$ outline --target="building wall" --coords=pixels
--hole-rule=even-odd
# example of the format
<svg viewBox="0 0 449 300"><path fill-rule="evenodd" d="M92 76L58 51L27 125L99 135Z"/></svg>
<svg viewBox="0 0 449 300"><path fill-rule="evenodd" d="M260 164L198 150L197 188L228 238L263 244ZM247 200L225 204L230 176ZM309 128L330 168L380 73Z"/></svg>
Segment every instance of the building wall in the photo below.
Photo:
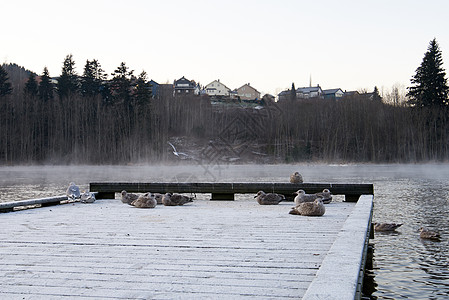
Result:
<svg viewBox="0 0 449 300"><path fill-rule="evenodd" d="M207 94L210 96L229 96L230 89L220 82L216 80L206 85L205 89Z"/></svg>
<svg viewBox="0 0 449 300"><path fill-rule="evenodd" d="M252 87L247 84L246 84L238 89L237 90L238 96L239 96L241 100L251 100L260 99L260 93Z"/></svg>

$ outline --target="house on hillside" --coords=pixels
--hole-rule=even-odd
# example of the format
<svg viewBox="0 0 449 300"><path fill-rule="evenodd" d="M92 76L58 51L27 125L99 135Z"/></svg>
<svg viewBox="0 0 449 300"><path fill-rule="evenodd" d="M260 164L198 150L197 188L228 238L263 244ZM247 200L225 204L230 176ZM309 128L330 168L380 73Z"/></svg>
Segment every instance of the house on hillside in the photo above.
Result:
<svg viewBox="0 0 449 300"><path fill-rule="evenodd" d="M231 90L218 79L206 85L204 90L207 95L220 98L221 97L229 97L230 95Z"/></svg>
<svg viewBox="0 0 449 300"><path fill-rule="evenodd" d="M183 77L179 79L174 81L173 85L174 91L174 95L176 96L191 95L198 94L198 85L193 80L191 81L187 79L183 76Z"/></svg>
<svg viewBox="0 0 449 300"><path fill-rule="evenodd" d="M346 91L345 89L344 96L345 97L355 97L361 94L357 91Z"/></svg>
<svg viewBox="0 0 449 300"><path fill-rule="evenodd" d="M237 92L238 97L242 100L246 101L251 100L260 100L260 92L258 91L247 83L236 90Z"/></svg>
<svg viewBox="0 0 449 300"><path fill-rule="evenodd" d="M160 84L151 79L149 82L152 95L152 98L159 98L160 94Z"/></svg>
<svg viewBox="0 0 449 300"><path fill-rule="evenodd" d="M300 99L319 98L323 98L323 91L319 85L315 86L317 87L305 87L297 88L296 91L296 97Z"/></svg>
<svg viewBox="0 0 449 300"><path fill-rule="evenodd" d="M323 95L324 99L338 100L342 98L343 97L345 93L339 88L335 89L331 89L323 90Z"/></svg>

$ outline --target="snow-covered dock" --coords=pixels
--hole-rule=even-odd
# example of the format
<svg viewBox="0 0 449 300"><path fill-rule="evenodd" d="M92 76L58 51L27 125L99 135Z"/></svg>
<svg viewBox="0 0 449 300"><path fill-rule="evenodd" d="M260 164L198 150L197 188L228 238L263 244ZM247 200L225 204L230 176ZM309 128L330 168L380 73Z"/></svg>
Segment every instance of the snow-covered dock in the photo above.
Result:
<svg viewBox="0 0 449 300"><path fill-rule="evenodd" d="M124 204L119 200L99 200L92 204L72 203L0 215L2 227L0 235L0 299L50 299L54 298L99 299L233 299L243 298L264 299L300 298L309 299L355 299L360 287L360 275L370 227L373 203L373 195L362 195L357 203L337 201L327 205L324 217L309 217L288 215L292 203L261 207L250 195L234 201L207 201L206 197L180 207L159 206L154 209L140 209Z"/></svg>

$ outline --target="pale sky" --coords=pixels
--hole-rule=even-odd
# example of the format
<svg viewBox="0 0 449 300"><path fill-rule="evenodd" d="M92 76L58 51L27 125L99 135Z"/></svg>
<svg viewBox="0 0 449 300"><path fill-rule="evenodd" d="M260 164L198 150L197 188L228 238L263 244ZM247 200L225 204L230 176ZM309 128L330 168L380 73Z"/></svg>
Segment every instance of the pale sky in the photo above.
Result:
<svg viewBox="0 0 449 300"><path fill-rule="evenodd" d="M443 66L447 71L449 60L449 0L378 0L374 1L332 0L301 1L297 0L255 0L199 1L89 0L66 1L58 0L0 0L0 25L2 29L0 48L0 62L17 64L40 74L47 65L51 76L60 76L63 59L69 54L73 54L78 74L82 74L86 60L97 59L109 75L123 62L137 75L144 69L150 78L160 83L170 82L183 76L205 85L217 79L233 90L248 82L262 93L276 94L295 83L296 87L309 86L310 77L313 85L319 84L323 89L338 88L346 90L372 89L376 86L388 90L394 85L410 86L410 79L421 62L430 41L436 37L443 54Z"/></svg>

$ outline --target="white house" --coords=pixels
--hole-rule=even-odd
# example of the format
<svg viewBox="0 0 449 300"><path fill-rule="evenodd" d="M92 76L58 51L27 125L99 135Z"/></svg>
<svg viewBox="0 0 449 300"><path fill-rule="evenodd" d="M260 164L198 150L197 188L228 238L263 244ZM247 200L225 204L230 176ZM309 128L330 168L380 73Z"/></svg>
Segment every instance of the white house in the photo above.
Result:
<svg viewBox="0 0 449 300"><path fill-rule="evenodd" d="M318 85L315 87L307 87L297 88L296 90L296 94L297 98L303 99L314 98L323 98L323 92L320 86Z"/></svg>
<svg viewBox="0 0 449 300"><path fill-rule="evenodd" d="M219 79L218 80L214 80L214 81L206 85L204 89L207 95L212 96L224 96L226 97L230 95L230 89L222 83L221 83Z"/></svg>

